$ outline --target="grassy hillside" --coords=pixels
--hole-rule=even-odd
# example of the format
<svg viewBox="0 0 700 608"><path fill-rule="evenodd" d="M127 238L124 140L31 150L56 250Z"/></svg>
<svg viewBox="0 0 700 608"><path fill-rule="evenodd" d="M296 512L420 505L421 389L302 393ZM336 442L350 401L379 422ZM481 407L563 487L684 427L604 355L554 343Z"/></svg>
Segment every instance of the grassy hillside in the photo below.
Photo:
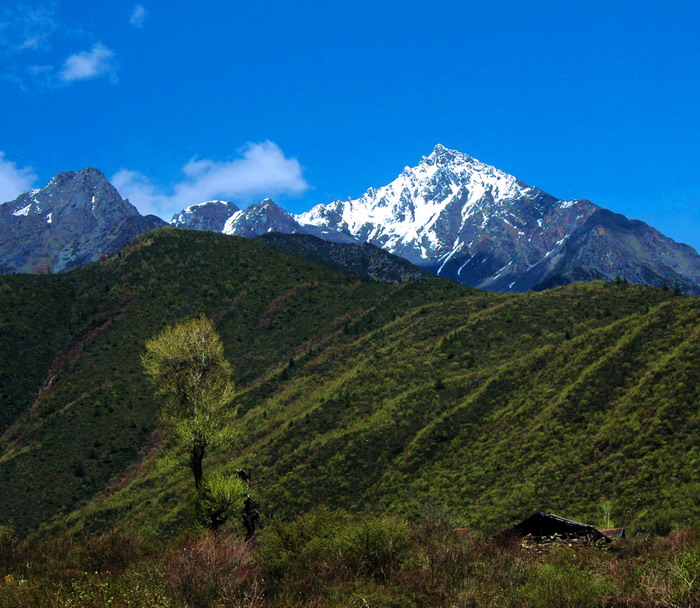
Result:
<svg viewBox="0 0 700 608"><path fill-rule="evenodd" d="M20 528L29 528L90 498L135 458L151 440L157 406L141 372L140 357L145 341L170 323L205 312L216 318L229 350L241 388L264 377L273 388L292 357L300 358L323 345L338 327L364 314L396 290L376 282L362 282L290 255L262 243L221 235L164 229L142 238L117 256L75 272L48 277L6 276L0 278L2 325L12 330L13 340L4 341L0 357L3 373L3 419L7 428L0 441L0 521L8 519ZM441 282L439 289L455 290L453 286ZM422 297L430 299L430 288Z"/></svg>
<svg viewBox="0 0 700 608"><path fill-rule="evenodd" d="M178 523L189 482L186 469L164 455L153 426L157 406L141 372L139 359L145 340L175 321L205 312L216 320L239 383L237 438L227 449L212 455L208 464L230 471L242 466L253 470L263 512L268 517L290 517L316 505L416 517L436 507L452 512L464 524L493 530L538 509L596 521L602 501L610 502L615 523L661 528L700 521L699 376L700 301L656 289L622 284L576 284L546 292L511 295L480 292L434 278L394 286L358 280L279 251L264 243L215 234L164 229L148 234L118 256L61 277L4 277L0 283L2 300L25 305L2 306L3 327L25 327L23 351L33 357L25 378L8 342L3 345L1 364L15 379L3 387L3 417L10 426L0 441L0 518L26 530L45 522L91 532L122 524L162 533ZM49 296L31 299L32 289Z"/></svg>

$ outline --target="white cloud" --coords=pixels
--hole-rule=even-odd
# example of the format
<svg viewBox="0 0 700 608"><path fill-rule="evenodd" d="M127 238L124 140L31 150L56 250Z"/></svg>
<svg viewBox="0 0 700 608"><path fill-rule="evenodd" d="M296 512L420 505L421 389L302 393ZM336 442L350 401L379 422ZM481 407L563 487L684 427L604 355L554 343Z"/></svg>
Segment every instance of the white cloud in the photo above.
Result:
<svg viewBox="0 0 700 608"><path fill-rule="evenodd" d="M18 195L31 189L37 178L34 170L28 167L20 168L13 162L6 159L4 153L0 151L0 202L4 202L14 200Z"/></svg>
<svg viewBox="0 0 700 608"><path fill-rule="evenodd" d="M136 4L133 9L130 16L129 21L131 25L137 28L142 28L146 19L148 15L148 12L144 6Z"/></svg>
<svg viewBox="0 0 700 608"><path fill-rule="evenodd" d="M105 75L109 76L113 81L116 80L116 72L115 53L110 49L100 43L96 43L89 51L82 51L69 56L65 61L59 76L61 80L66 83L81 80L86 80L96 78Z"/></svg>
<svg viewBox="0 0 700 608"><path fill-rule="evenodd" d="M296 158L287 158L276 143L268 141L260 143L250 143L243 149L240 157L230 161L222 162L204 159L193 159L182 168L183 178L167 190L158 187L147 177L139 172L122 169L110 179L122 196L127 198L144 214L152 213L169 220L172 215L188 205L214 199L233 199L239 202L250 202L257 197L301 194L310 187L302 176L302 167Z"/></svg>

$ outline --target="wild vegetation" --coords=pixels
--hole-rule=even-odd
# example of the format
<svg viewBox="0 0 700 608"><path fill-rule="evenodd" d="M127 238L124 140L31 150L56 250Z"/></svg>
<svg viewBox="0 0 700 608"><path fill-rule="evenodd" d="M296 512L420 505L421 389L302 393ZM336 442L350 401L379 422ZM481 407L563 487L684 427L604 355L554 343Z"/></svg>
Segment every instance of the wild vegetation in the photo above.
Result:
<svg viewBox="0 0 700 608"><path fill-rule="evenodd" d="M492 532L540 509L586 521L597 521L603 505L613 524L665 533L680 526L700 524L699 369L700 302L670 291L621 283L579 283L543 292L510 295L482 292L430 277L395 286L353 278L254 241L208 233L162 229L143 236L119 254L67 275L39 277L7 276L0 278L0 326L12 329L1 349L3 419L6 429L0 441L0 521L18 530L84 536L128 529L150 537L177 534L187 520L184 497L191 486L190 474L170 453L157 428L156 413L160 406L140 368L146 342L176 322L204 315L214 320L237 385L232 426L236 439L207 455L212 474L231 475L240 468L250 472L264 523L289 520L317 506L403 518L413 526L432 505L439 505L463 526Z"/></svg>
<svg viewBox="0 0 700 608"><path fill-rule="evenodd" d="M0 604L5 608L111 608L189 608L356 607L361 608L500 607L547 608L627 607L631 606L689 608L700 605L700 538L696 530L682 529L664 538L622 540L606 548L560 546L543 554L524 550L517 544L502 544L477 532L454 531L449 520L432 515L420 527L391 516L351 516L346 513L317 510L288 523L278 521L266 527L255 542L246 543L236 533L187 533L164 541L111 532L80 541L64 536L24 542L5 529L0 536Z"/></svg>

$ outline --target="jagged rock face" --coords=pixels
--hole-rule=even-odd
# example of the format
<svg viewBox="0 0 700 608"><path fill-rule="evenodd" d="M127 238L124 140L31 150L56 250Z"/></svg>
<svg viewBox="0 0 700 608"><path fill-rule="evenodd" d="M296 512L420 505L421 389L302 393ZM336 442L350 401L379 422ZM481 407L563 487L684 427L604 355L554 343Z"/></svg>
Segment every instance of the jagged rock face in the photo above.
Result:
<svg viewBox="0 0 700 608"><path fill-rule="evenodd" d="M141 216L134 206L122 198L99 170L88 168L77 172L66 172L56 175L44 188L25 193L13 201L0 205L0 273L16 272L35 273L54 271L59 272L83 265L118 250L138 234L166 223L154 216Z"/></svg>
<svg viewBox="0 0 700 608"><path fill-rule="evenodd" d="M557 256L553 258L544 270L536 273L541 275L536 284L542 288L579 280L611 279L618 276L631 282L658 286L667 285L672 286L677 285L686 293L700 295L700 258L692 247L677 243L643 222L632 220L604 209L599 209L574 231ZM523 281L525 286L529 277L524 276Z"/></svg>
<svg viewBox="0 0 700 608"><path fill-rule="evenodd" d="M355 237L359 240L377 245L441 275L472 286L502 291L523 291L579 280L612 279L618 275L634 282L656 285L679 282L688 293L700 293L700 258L692 247L673 242L645 224L607 211L586 200L562 201L470 156L439 145L415 167L406 167L396 180L381 188L371 188L360 198L317 206L296 218L306 231L313 226Z"/></svg>
<svg viewBox="0 0 700 608"><path fill-rule="evenodd" d="M192 205L184 209L179 213L174 215L170 223L176 227L209 231L222 232L227 220L234 214L241 209L232 202L215 200Z"/></svg>

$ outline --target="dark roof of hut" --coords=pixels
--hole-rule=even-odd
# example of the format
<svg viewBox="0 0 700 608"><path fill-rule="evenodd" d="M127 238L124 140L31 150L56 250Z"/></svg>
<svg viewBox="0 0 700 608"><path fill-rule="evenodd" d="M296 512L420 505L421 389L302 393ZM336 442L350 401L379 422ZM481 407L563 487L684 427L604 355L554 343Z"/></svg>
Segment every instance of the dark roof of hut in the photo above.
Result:
<svg viewBox="0 0 700 608"><path fill-rule="evenodd" d="M530 535L535 538L549 537L555 535L578 538L581 537L588 537L596 539L604 538L609 540L609 537L604 534L593 526L581 523L555 515L542 512L538 512L531 516L520 523L505 531L500 535L509 537L520 538Z"/></svg>

